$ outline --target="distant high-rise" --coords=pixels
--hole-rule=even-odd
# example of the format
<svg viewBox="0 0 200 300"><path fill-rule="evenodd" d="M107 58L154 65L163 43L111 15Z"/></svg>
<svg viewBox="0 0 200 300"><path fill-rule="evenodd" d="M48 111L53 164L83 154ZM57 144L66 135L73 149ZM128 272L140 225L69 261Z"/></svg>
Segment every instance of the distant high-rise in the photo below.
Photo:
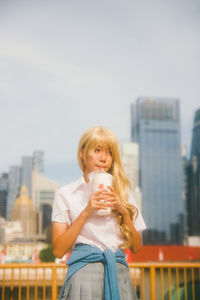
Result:
<svg viewBox="0 0 200 300"><path fill-rule="evenodd" d="M32 173L33 171L39 173L37 174L42 174L44 170L44 152L42 151L34 151L33 156L23 156L21 162L21 167L18 166L14 166L10 168L8 179L8 189L7 206L7 210L6 217L9 221L10 217L10 214L16 199L19 195L20 190L21 186L25 185L27 188L27 192L30 197L32 196ZM34 201L34 205L35 207L35 203ZM1 204L1 199L0 202Z"/></svg>
<svg viewBox="0 0 200 300"><path fill-rule="evenodd" d="M22 186L21 188L19 197L15 200L14 206L11 213L11 221L20 221L22 225L24 236L29 236L37 234L36 233L36 213L33 207L33 205L32 201L28 195L28 191L26 187L27 186Z"/></svg>
<svg viewBox="0 0 200 300"><path fill-rule="evenodd" d="M131 183L133 189L137 187L139 183L139 148L137 143L127 142L128 143L123 143L121 148L123 164L127 175Z"/></svg>
<svg viewBox="0 0 200 300"><path fill-rule="evenodd" d="M39 213L38 220L38 233L42 233L47 225L51 224L52 203L55 196L55 193L59 186L57 183L43 175L43 174L33 171L32 174L32 199L34 207Z"/></svg>
<svg viewBox="0 0 200 300"><path fill-rule="evenodd" d="M133 196L140 210L142 210L142 200L141 191L139 187L139 148L137 143L127 142L128 143L123 143L121 148L122 152L122 156L123 164L125 171L131 184Z"/></svg>
<svg viewBox="0 0 200 300"><path fill-rule="evenodd" d="M38 172L39 173L43 173L44 171L44 152L42 151L37 151L39 150L35 151L34 150L33 157L33 170Z"/></svg>
<svg viewBox="0 0 200 300"><path fill-rule="evenodd" d="M139 182L142 194L142 212L148 229L143 233L143 240L145 244L174 243L178 244L183 242L184 232L184 224L183 220L184 210L182 198L182 163L181 156L180 133L179 100L175 99L141 97L131 104L131 140L139 144Z"/></svg>
<svg viewBox="0 0 200 300"><path fill-rule="evenodd" d="M191 156L192 157L194 155L199 155L200 153L200 109L198 109L195 113L193 129L192 139Z"/></svg>
<svg viewBox="0 0 200 300"><path fill-rule="evenodd" d="M32 174L33 162L33 158L28 156L23 156L22 159L21 169L22 169L21 186L24 185L26 186L28 191L28 195L31 196L32 192Z"/></svg>
<svg viewBox="0 0 200 300"><path fill-rule="evenodd" d="M7 203L8 189L8 175L7 173L3 173L0 179L0 217L6 218Z"/></svg>
<svg viewBox="0 0 200 300"><path fill-rule="evenodd" d="M191 155L190 164L188 164L188 182L189 182L187 194L187 199L188 221L188 234L191 236L196 236L200 235L200 109L198 109L195 113L193 131L192 140Z"/></svg>
<svg viewBox="0 0 200 300"><path fill-rule="evenodd" d="M184 145L183 144L181 148L182 166L182 195L184 210L184 225L185 223L184 230L184 243L187 244L188 242L188 213L187 204L188 192L190 189L190 180L188 175L189 173L190 167L191 165L189 160L187 157L186 146Z"/></svg>
<svg viewBox="0 0 200 300"><path fill-rule="evenodd" d="M19 195L21 184L21 168L18 166L11 166L9 171L8 180L8 191L7 206L7 210L6 215L7 213L7 218L9 221L10 217L11 211L13 207L15 201Z"/></svg>

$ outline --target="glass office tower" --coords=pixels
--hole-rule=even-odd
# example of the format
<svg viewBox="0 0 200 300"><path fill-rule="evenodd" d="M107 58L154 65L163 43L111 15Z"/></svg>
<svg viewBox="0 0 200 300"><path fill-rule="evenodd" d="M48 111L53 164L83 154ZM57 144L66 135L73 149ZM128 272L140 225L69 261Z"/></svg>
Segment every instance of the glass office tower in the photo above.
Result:
<svg viewBox="0 0 200 300"><path fill-rule="evenodd" d="M198 156L200 153L200 109L199 109L195 112L194 121L193 130L192 139L191 156L192 157L194 155Z"/></svg>
<svg viewBox="0 0 200 300"><path fill-rule="evenodd" d="M143 234L143 240L144 244L181 244L183 241L184 229L183 214L184 210L182 198L182 165L181 156L180 131L179 100L175 99L155 98L140 97L131 104L131 136L132 142L137 142L139 145L139 182L142 194L142 212L148 228Z"/></svg>
<svg viewBox="0 0 200 300"><path fill-rule="evenodd" d="M8 175L7 173L3 173L0 178L0 217L2 217L6 219L7 202L8 190Z"/></svg>
<svg viewBox="0 0 200 300"><path fill-rule="evenodd" d="M195 113L194 119L192 139L191 153L191 157L190 164L188 167L188 179L189 181L187 197L188 224L188 232L190 236L199 236L200 234L200 109L198 109Z"/></svg>

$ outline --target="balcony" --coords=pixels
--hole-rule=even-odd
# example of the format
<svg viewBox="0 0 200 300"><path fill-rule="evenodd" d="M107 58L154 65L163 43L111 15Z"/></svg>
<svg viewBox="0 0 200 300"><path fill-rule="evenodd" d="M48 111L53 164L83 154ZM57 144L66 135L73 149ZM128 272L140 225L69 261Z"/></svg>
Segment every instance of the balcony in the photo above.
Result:
<svg viewBox="0 0 200 300"><path fill-rule="evenodd" d="M195 300L200 299L200 263L194 263L133 263L129 264L131 278L139 299L146 300L175 300ZM41 300L57 300L64 280L67 268L64 264L46 263L40 264L4 264L0 265L0 300Z"/></svg>

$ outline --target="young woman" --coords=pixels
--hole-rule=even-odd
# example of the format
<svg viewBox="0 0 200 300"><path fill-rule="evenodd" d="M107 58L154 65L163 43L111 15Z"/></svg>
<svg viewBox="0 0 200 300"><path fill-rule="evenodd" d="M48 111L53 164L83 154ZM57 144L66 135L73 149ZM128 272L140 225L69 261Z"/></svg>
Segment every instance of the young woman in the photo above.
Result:
<svg viewBox="0 0 200 300"><path fill-rule="evenodd" d="M83 176L75 182L62 187L57 191L53 206L52 220L53 228L53 249L55 256L61 258L68 251L73 249L67 263L69 267L67 273L66 279L61 292L60 299L71 300L127 300L137 299L132 282L129 276L129 272L122 249L130 248L132 252L137 252L141 246L141 239L140 232L146 228L145 224L140 212L136 206L131 194L130 184L123 169L120 153L119 143L115 135L108 129L104 127L93 127L84 133L80 140L78 150L78 160L80 167L83 172ZM112 186L100 188L94 195L89 193L88 185L90 173L100 169L113 175L113 182ZM111 206L112 214L105 216L100 216L95 213L100 209L104 209Z"/></svg>

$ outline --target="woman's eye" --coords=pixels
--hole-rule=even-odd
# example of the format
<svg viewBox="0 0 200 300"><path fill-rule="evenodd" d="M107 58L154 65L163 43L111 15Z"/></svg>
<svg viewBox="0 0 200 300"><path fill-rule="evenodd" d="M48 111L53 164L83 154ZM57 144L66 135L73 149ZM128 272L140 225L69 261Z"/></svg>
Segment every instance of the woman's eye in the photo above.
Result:
<svg viewBox="0 0 200 300"><path fill-rule="evenodd" d="M96 147L95 152L100 152L100 150L101 149L97 148Z"/></svg>

